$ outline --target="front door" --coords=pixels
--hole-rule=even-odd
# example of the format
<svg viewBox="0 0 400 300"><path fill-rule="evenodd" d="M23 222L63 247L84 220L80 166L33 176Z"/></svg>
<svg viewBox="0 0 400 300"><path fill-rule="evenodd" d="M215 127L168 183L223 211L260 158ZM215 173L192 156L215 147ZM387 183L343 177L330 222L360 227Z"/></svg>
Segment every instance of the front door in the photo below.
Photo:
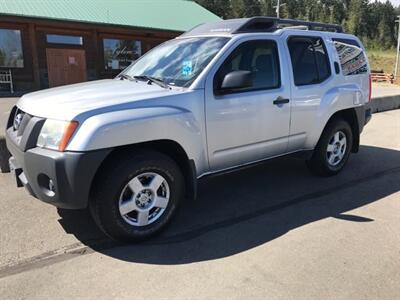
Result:
<svg viewBox="0 0 400 300"><path fill-rule="evenodd" d="M47 60L48 74L49 86L54 87L63 85L76 83L86 81L86 64L85 51L78 49L56 49L48 48L46 50Z"/></svg>
<svg viewBox="0 0 400 300"><path fill-rule="evenodd" d="M284 66L282 58L283 48L279 49L276 40L253 40L244 42L237 46L216 71L207 81L206 88L206 104L207 136L209 160L211 170L216 171L260 160L287 152L290 118L290 88L288 70L279 66ZM251 71L253 83L251 87L233 91L227 94L219 95L215 92L220 86L226 74L239 70Z"/></svg>

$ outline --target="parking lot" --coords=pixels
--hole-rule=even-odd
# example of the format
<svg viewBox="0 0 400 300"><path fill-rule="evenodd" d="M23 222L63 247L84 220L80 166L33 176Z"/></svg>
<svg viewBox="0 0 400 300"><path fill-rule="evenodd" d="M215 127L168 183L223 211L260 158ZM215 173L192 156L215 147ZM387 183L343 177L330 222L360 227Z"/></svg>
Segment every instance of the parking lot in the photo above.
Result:
<svg viewBox="0 0 400 300"><path fill-rule="evenodd" d="M97 230L86 211L72 211L58 210L31 197L22 189L17 189L10 174L0 174L0 299L27 298L43 299L79 297L84 298L107 298L114 297L134 299L154 298L161 299L200 299L243 298L272 299L276 298L297 299L315 298L400 299L400 109L376 114L362 133L360 153L352 156L344 172L333 178L321 178L310 175L301 159L282 158L236 172L202 180L197 201L184 203L170 227L158 237L138 245L123 245L110 241Z"/></svg>

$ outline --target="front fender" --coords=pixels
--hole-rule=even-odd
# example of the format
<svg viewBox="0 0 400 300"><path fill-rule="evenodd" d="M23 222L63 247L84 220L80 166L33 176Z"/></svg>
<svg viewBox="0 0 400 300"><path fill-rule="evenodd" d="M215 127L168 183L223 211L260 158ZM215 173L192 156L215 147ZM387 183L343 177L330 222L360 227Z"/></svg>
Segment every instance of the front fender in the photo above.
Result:
<svg viewBox="0 0 400 300"><path fill-rule="evenodd" d="M146 108L139 108L110 112L93 116L84 121L80 126L71 141L66 150L69 151L89 151L107 148L116 147L158 140L171 140L180 144L185 151L188 157L196 162L196 167L200 169L205 168L207 164L205 142L202 137L200 126L194 116L190 111L174 107L150 107Z"/></svg>

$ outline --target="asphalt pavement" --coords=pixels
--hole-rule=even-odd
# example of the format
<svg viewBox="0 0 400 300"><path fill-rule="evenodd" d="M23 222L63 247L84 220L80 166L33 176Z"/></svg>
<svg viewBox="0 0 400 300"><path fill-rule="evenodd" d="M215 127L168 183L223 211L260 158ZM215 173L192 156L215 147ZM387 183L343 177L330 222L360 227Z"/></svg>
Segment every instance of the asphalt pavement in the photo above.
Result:
<svg viewBox="0 0 400 300"><path fill-rule="evenodd" d="M0 137L5 135L4 134L4 133L9 114L12 108L15 104L17 102L18 98L0 98Z"/></svg>

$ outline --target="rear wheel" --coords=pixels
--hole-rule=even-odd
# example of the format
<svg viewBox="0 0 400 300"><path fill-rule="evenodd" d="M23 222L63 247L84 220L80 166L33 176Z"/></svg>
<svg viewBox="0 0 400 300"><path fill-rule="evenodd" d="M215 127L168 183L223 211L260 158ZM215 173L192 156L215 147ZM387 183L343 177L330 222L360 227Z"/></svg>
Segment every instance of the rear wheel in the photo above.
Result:
<svg viewBox="0 0 400 300"><path fill-rule="evenodd" d="M123 157L109 165L103 170L101 175L95 184L93 196L90 202L91 213L96 222L105 233L114 239L128 242L147 238L159 232L166 226L173 216L184 193L184 182L180 169L172 159L165 155L157 152L142 152L136 154Z"/></svg>
<svg viewBox="0 0 400 300"><path fill-rule="evenodd" d="M344 167L349 157L353 143L353 135L349 124L345 121L341 119L334 119L328 123L316 147L310 160L306 161L310 170L315 174L325 176L331 176L340 172Z"/></svg>

